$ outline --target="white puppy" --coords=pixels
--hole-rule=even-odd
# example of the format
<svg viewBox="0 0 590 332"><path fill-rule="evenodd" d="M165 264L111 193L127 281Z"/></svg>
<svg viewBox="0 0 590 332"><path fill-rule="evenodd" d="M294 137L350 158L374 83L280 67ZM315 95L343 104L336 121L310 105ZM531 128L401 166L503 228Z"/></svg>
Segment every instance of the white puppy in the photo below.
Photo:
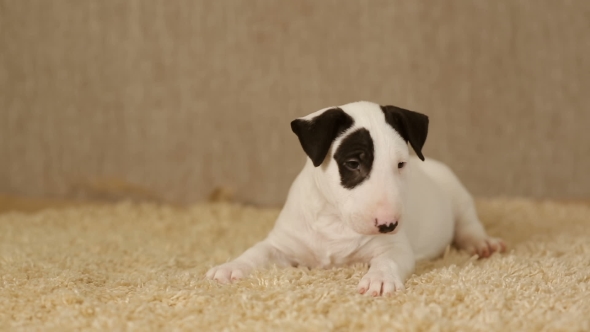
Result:
<svg viewBox="0 0 590 332"><path fill-rule="evenodd" d="M459 248L484 257L506 249L503 241L488 236L478 218L472 197L448 167L437 161L424 159L421 151L427 136L429 119L426 115L392 106L382 106L369 102L357 102L337 107L326 108L299 119L292 121L291 125L309 159L292 185L286 202L270 234L234 260L210 269L205 277L222 282L230 282L244 277L254 269L273 264L280 266L305 266L313 268L324 268L359 262L370 263L370 268L358 285L358 292L374 296L388 295L395 291L404 289L404 282L413 271L416 260L434 258L441 255L449 244L454 243ZM419 158L410 156L407 142L411 145Z"/></svg>

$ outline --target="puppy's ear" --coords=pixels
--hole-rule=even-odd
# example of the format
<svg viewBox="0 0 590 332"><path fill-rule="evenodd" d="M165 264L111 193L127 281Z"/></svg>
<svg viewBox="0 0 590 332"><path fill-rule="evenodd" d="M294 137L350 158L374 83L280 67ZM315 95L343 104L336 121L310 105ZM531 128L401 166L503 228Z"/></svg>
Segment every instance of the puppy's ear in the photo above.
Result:
<svg viewBox="0 0 590 332"><path fill-rule="evenodd" d="M389 105L381 107L385 115L386 122L398 132L406 142L409 142L419 158L424 161L424 157L421 151L425 143L428 132L429 119L426 115L394 106Z"/></svg>
<svg viewBox="0 0 590 332"><path fill-rule="evenodd" d="M336 138L339 135L355 123L352 117L339 108L331 108L323 112L310 120L302 119L296 119L291 122L291 129L298 137L302 148L312 161L314 166L317 167L321 165L327 154L332 143Z"/></svg>

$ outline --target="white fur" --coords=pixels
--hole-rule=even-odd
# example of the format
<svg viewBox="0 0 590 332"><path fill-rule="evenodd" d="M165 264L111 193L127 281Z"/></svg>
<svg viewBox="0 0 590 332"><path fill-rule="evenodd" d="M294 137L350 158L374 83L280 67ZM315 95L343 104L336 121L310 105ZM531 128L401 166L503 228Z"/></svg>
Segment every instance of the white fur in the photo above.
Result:
<svg viewBox="0 0 590 332"><path fill-rule="evenodd" d="M460 248L485 257L496 251L502 251L505 247L501 240L489 237L478 219L472 198L450 169L441 163L430 159L423 161L410 156L408 146L399 133L386 123L379 105L368 102L356 102L339 107L354 118L354 125L335 140L322 165L315 167L309 159L291 186L287 200L270 235L234 260L210 269L205 276L223 283L244 277L254 269L273 264L280 266L300 265L315 268L326 268L359 262L370 263L369 272L359 281L358 292L373 295L387 295L404 288L404 282L414 270L415 260L431 259L441 255L447 246L453 242ZM370 177L352 190L341 187L337 163L332 156L344 137L361 126L370 131L375 151ZM392 233L380 234L375 226L375 220L399 220L399 225ZM323 113L324 109L302 118L309 120ZM405 168L397 169L398 162L407 162Z"/></svg>

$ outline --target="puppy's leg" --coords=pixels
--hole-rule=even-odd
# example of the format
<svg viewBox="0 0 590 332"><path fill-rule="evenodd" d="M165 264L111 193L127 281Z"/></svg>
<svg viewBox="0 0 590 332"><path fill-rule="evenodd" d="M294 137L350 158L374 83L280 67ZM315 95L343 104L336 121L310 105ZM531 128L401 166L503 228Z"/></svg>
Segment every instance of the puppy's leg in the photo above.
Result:
<svg viewBox="0 0 590 332"><path fill-rule="evenodd" d="M471 195L454 174L448 169L449 174L447 175L446 184L447 188L450 192L455 220L454 242L457 247L472 254L476 254L481 258L487 258L495 252L502 252L506 250L506 246L503 240L489 236L486 232L477 214L474 201Z"/></svg>
<svg viewBox="0 0 590 332"><path fill-rule="evenodd" d="M465 250L471 254L476 254L482 258L488 257L495 252L502 252L506 250L506 246L502 239L491 237L487 234L477 215L474 202L465 189L463 200L457 203L456 221L454 239L455 245L460 249Z"/></svg>
<svg viewBox="0 0 590 332"><path fill-rule="evenodd" d="M387 296L391 295L396 291L400 291L405 289L404 282L414 270L415 264L415 257L408 240L405 234L401 232L395 235L397 237L391 246L388 243L388 248L384 251L377 254L371 259L369 271L363 277L359 283L357 288L359 293L374 296Z"/></svg>
<svg viewBox="0 0 590 332"><path fill-rule="evenodd" d="M210 269L205 276L206 278L215 280L221 283L229 283L235 280L241 279L249 274L256 268L262 268L271 264L288 265L285 257L275 248L265 240L258 243L244 252L244 253L234 260L217 266Z"/></svg>
<svg viewBox="0 0 590 332"><path fill-rule="evenodd" d="M460 249L465 250L472 254L476 254L482 257L489 257L492 253L505 251L506 246L502 240L488 236L477 215L473 198L453 172L444 164L428 158L422 165L439 185L445 190L450 197L455 220L454 243Z"/></svg>

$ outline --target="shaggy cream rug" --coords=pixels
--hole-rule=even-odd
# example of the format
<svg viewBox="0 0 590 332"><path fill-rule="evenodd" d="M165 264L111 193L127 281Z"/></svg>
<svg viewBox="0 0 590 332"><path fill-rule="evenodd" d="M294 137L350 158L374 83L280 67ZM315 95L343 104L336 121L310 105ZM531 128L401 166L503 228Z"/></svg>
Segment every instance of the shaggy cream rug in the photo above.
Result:
<svg viewBox="0 0 590 332"><path fill-rule="evenodd" d="M263 209L223 203L197 205L185 208L148 204L125 203L102 206L85 206L43 211L32 214L10 213L0 215L0 328L7 330L89 330L297 331L590 331L590 207L586 205L497 199L478 201L480 215L491 234L503 237L509 245L509 253L481 261L450 248L442 259L420 263L415 274L406 284L408 290L390 298L370 298L356 293L356 285L368 267L363 265L327 270L310 270L302 268L272 269L256 272L252 277L231 285L219 285L201 278L210 266L234 257L266 235L278 213L278 209Z"/></svg>

